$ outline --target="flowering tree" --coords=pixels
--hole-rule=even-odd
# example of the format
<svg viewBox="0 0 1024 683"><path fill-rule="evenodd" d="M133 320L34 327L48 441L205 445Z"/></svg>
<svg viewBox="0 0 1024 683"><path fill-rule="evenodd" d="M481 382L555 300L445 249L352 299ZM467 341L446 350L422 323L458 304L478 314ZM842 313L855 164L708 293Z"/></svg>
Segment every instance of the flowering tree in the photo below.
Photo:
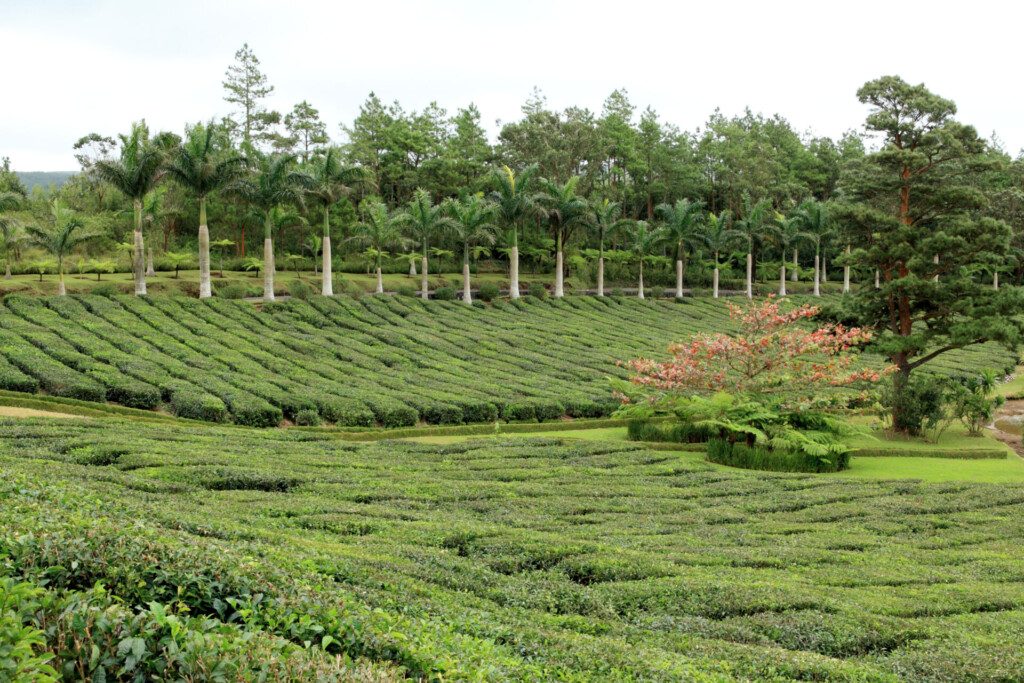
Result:
<svg viewBox="0 0 1024 683"><path fill-rule="evenodd" d="M855 348L871 340L871 331L831 324L814 327L805 324L820 311L817 306L804 305L785 312L778 301L772 298L743 307L727 304L731 318L739 324L737 333L696 334L689 342L669 346L670 360L658 361L641 358L623 363L635 372L628 382L613 382L616 394L625 404L619 414L639 418L668 413L695 425L716 429L729 441L745 440L748 446L760 441L770 448L797 450L822 457L843 451L843 446L830 435L842 430L842 424L825 413L823 407L840 405L838 393L824 390L877 381L890 371L855 367Z"/></svg>

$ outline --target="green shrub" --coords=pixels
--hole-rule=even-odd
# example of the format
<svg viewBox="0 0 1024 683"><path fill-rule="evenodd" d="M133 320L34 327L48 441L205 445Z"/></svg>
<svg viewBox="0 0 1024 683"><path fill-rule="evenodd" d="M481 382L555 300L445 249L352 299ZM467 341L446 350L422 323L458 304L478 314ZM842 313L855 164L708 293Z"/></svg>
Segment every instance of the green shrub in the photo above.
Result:
<svg viewBox="0 0 1024 683"><path fill-rule="evenodd" d="M230 407L235 422L241 425L253 427L274 427L280 424L284 417L282 410L264 400L247 397L242 397L235 400Z"/></svg>
<svg viewBox="0 0 1024 683"><path fill-rule="evenodd" d="M399 296L408 297L414 297L417 295L417 291L415 287L408 285L403 285L398 287L396 291Z"/></svg>
<svg viewBox="0 0 1024 683"><path fill-rule="evenodd" d="M176 391L172 395L170 403L172 412L179 417L214 422L224 422L227 417L227 408L221 399L213 395L200 392L186 391Z"/></svg>
<svg viewBox="0 0 1024 683"><path fill-rule="evenodd" d="M354 399L338 398L332 397L321 401L320 413L324 419L340 426L373 426L375 419L373 412L362 402Z"/></svg>
<svg viewBox="0 0 1024 683"><path fill-rule="evenodd" d="M95 285L89 290L91 295L108 297L117 295L121 293L117 285L113 283L102 283L104 284Z"/></svg>
<svg viewBox="0 0 1024 683"><path fill-rule="evenodd" d="M286 492L300 482L299 478L281 476L263 472L238 469L222 468L201 477L200 482L203 487L212 490L251 490L269 492Z"/></svg>
<svg viewBox="0 0 1024 683"><path fill-rule="evenodd" d="M644 420L631 420L627 428L627 439L635 441L681 443L705 443L718 436L717 430L705 427L699 427L689 423L674 421L657 423Z"/></svg>
<svg viewBox="0 0 1024 683"><path fill-rule="evenodd" d="M483 301L490 302L497 298L498 298L500 291L498 286L492 283L484 283L479 286L478 293L478 298Z"/></svg>
<svg viewBox="0 0 1024 683"><path fill-rule="evenodd" d="M288 290L288 294L295 299L306 300L314 296L315 292L311 286L304 281L299 279L289 281Z"/></svg>
<svg viewBox="0 0 1024 683"><path fill-rule="evenodd" d="M260 295L261 290L241 284L229 284L215 289L214 294L220 298L232 300L238 300Z"/></svg>
<svg viewBox="0 0 1024 683"><path fill-rule="evenodd" d="M502 419L512 422L525 421L535 421L537 418L535 405L531 402L521 401L508 402L502 409L501 414Z"/></svg>
<svg viewBox="0 0 1024 683"><path fill-rule="evenodd" d="M706 454L709 461L738 468L782 472L812 472L816 473L840 471L849 467L850 452L844 452L831 456L813 456L801 451L785 451L773 450L759 445L749 446L743 443L733 443L725 439L716 438L708 441Z"/></svg>
<svg viewBox="0 0 1024 683"><path fill-rule="evenodd" d="M438 403L432 403L420 411L420 417L425 421L430 424L446 425L451 424L462 424L464 417L462 409L457 405Z"/></svg>
<svg viewBox="0 0 1024 683"><path fill-rule="evenodd" d="M945 393L945 384L943 378L921 373L913 373L904 390L898 393L894 391L892 382L884 382L882 396L882 403L888 415L898 411L902 416L903 424L911 434L918 435L929 429L933 429L940 425L944 417Z"/></svg>
<svg viewBox="0 0 1024 683"><path fill-rule="evenodd" d="M456 291L451 287L443 286L435 289L432 298L441 301L453 301L456 297Z"/></svg>
<svg viewBox="0 0 1024 683"><path fill-rule="evenodd" d="M528 295L537 299L546 299L548 296L548 291L545 285L540 282L531 282L528 288Z"/></svg>
<svg viewBox="0 0 1024 683"><path fill-rule="evenodd" d="M33 625L33 616L41 606L40 598L44 591L38 586L25 582L18 582L8 577L0 577L0 680L16 683L46 683L58 681L57 672L48 664L52 657L44 653L46 639L43 632Z"/></svg>
<svg viewBox="0 0 1024 683"><path fill-rule="evenodd" d="M305 408L298 411L297 412L294 419L294 423L299 426L319 426L321 423L321 417L317 410L308 408Z"/></svg>

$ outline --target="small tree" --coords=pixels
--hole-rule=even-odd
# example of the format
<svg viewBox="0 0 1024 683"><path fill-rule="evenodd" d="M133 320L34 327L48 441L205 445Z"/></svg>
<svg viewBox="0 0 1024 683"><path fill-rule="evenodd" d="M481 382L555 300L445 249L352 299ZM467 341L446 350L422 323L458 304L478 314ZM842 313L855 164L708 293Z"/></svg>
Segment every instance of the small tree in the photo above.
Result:
<svg viewBox="0 0 1024 683"><path fill-rule="evenodd" d="M471 258L495 243L495 227L493 223L496 213L496 207L484 198L481 192L459 200L449 200L444 203L445 209L452 221L450 231L462 247L463 257L462 269L463 273L463 301L468 304L472 304L470 273Z"/></svg>
<svg viewBox="0 0 1024 683"><path fill-rule="evenodd" d="M56 258L56 269L59 275L58 295L66 295L64 276L64 260L77 246L100 235L86 231L84 219L55 199L51 204L49 220L46 225L31 225L27 227L27 232L34 243ZM44 269L40 269L40 280L42 280L42 274Z"/></svg>
<svg viewBox="0 0 1024 683"><path fill-rule="evenodd" d="M92 259L85 264L85 271L83 272L95 273L97 281L101 281L101 277L102 273L112 273L115 271L116 265L114 261L110 260L100 260Z"/></svg>
<svg viewBox="0 0 1024 683"><path fill-rule="evenodd" d="M183 266L191 264L192 255L187 252L165 252L164 259L169 262L174 271L174 278L178 280L180 268Z"/></svg>
<svg viewBox="0 0 1024 683"><path fill-rule="evenodd" d="M211 243L210 247L216 250L218 255L219 275L220 279L224 277L224 267L223 263L225 250L230 247L234 247L235 242L229 239L222 239Z"/></svg>

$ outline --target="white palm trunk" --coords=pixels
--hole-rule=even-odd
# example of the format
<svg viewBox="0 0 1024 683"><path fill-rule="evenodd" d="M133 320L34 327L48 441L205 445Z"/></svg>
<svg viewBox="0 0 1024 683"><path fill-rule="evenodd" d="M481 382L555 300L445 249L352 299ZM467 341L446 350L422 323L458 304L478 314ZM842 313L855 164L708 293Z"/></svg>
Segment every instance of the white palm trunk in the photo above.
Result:
<svg viewBox="0 0 1024 683"><path fill-rule="evenodd" d="M59 267L59 276L57 292L58 296L66 296L66 289L65 285L63 265L61 264Z"/></svg>
<svg viewBox="0 0 1024 683"><path fill-rule="evenodd" d="M10 257L6 255L5 260L5 274L4 279L12 279L12 274L11 270Z"/></svg>
<svg viewBox="0 0 1024 683"><path fill-rule="evenodd" d="M134 200L135 222L135 228L133 234L133 264L134 290L136 296L143 296L147 294L145 277L144 262L144 253L145 255L143 236L141 228L141 220L142 204L141 200Z"/></svg>
<svg viewBox="0 0 1024 683"><path fill-rule="evenodd" d="M997 291L999 290L999 274L997 270L993 275L993 289Z"/></svg>
<svg viewBox="0 0 1024 683"><path fill-rule="evenodd" d="M263 297L264 301L275 301L274 286L274 275L275 267L272 238L265 236L264 243L264 290Z"/></svg>
<svg viewBox="0 0 1024 683"><path fill-rule="evenodd" d="M939 255L935 254L933 258L933 262L937 267L939 263ZM936 271L936 273L933 278L934 283L939 281L939 275Z"/></svg>
<svg viewBox="0 0 1024 683"><path fill-rule="evenodd" d="M753 299L753 294L752 284L753 278L753 257L751 252L748 252L746 256L746 294L748 299Z"/></svg>
<svg viewBox="0 0 1024 683"><path fill-rule="evenodd" d="M719 273L720 273L718 264L719 260L719 252L715 251L715 265L713 273L713 298L719 298Z"/></svg>
<svg viewBox="0 0 1024 683"><path fill-rule="evenodd" d="M564 294L563 254L561 248L559 248L556 253L556 265L554 298L562 298Z"/></svg>
<svg viewBox="0 0 1024 683"><path fill-rule="evenodd" d="M677 259L675 263L676 273L676 289L675 298L681 298L684 296L683 291L683 286L684 282L683 275L683 263L682 259Z"/></svg>
<svg viewBox="0 0 1024 683"><path fill-rule="evenodd" d="M824 283L828 281L827 260L826 256L821 256L821 282Z"/></svg>
<svg viewBox="0 0 1024 683"><path fill-rule="evenodd" d="M200 205L200 218L198 232L198 242L199 250L198 261L200 281L200 287L199 298L203 299L212 297L212 290L210 266L210 244L206 213L205 197L201 197L199 201Z"/></svg>
<svg viewBox="0 0 1024 683"><path fill-rule="evenodd" d="M462 270L463 286L463 301L467 304L472 304L471 289L470 265L468 261L464 261Z"/></svg>
<svg viewBox="0 0 1024 683"><path fill-rule="evenodd" d="M156 275L154 265L154 259L152 246L147 249L147 262L146 273L147 277L154 276Z"/></svg>
<svg viewBox="0 0 1024 683"><path fill-rule="evenodd" d="M377 294L383 294L384 292L382 272L381 266L378 264L376 268L376 290L375 290Z"/></svg>
<svg viewBox="0 0 1024 683"><path fill-rule="evenodd" d="M793 268L790 277L791 281L796 282L798 281L799 274L798 272L799 262L798 249L794 247L793 252Z"/></svg>
<svg viewBox="0 0 1024 683"><path fill-rule="evenodd" d="M639 269L638 291L637 296L641 300L645 298L644 290L643 271L643 262L641 258Z"/></svg>
<svg viewBox="0 0 1024 683"><path fill-rule="evenodd" d="M415 277L417 274L416 264L414 259L410 259L409 277Z"/></svg>
<svg viewBox="0 0 1024 683"><path fill-rule="evenodd" d="M784 258L781 263L780 269L779 292L778 291L779 296L786 296L787 292L786 285L786 263Z"/></svg>
<svg viewBox="0 0 1024 683"><path fill-rule="evenodd" d="M850 289L850 282L851 268L849 264L843 266L843 294L849 293ZM851 251L851 247L847 244L845 251L848 261Z"/></svg>
<svg viewBox="0 0 1024 683"><path fill-rule="evenodd" d="M813 296L820 296L820 257L816 252L814 259L814 269Z"/></svg>
<svg viewBox="0 0 1024 683"><path fill-rule="evenodd" d="M426 254L423 254L421 262L421 296L424 300L429 299L428 266L428 258Z"/></svg>
<svg viewBox="0 0 1024 683"><path fill-rule="evenodd" d="M874 284L875 289L880 289L880 273L879 269L876 269L875 273Z"/></svg>
<svg viewBox="0 0 1024 683"><path fill-rule="evenodd" d="M599 257L598 263L597 286L597 296L602 297L604 296L604 271L605 263L603 255Z"/></svg>
<svg viewBox="0 0 1024 683"><path fill-rule="evenodd" d="M517 246L511 247L509 256L510 262L510 298L515 299L520 298L519 275L519 251Z"/></svg>
<svg viewBox="0 0 1024 683"><path fill-rule="evenodd" d="M322 241L322 296L334 296L333 290L332 251L331 239L329 235L324 235Z"/></svg>

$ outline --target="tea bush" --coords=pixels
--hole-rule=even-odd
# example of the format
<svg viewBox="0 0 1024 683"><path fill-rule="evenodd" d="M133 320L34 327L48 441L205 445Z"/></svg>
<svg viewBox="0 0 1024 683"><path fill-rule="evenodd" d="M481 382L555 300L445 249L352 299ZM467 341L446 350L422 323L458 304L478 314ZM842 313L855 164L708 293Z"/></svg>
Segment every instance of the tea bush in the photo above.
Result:
<svg viewBox="0 0 1024 683"><path fill-rule="evenodd" d="M834 472L849 468L850 452L844 452L822 456L816 456L800 451L792 451L773 449L758 445L750 446L740 442L733 443L721 438L713 438L707 442L707 457L709 461L725 465L747 469L782 472Z"/></svg>

